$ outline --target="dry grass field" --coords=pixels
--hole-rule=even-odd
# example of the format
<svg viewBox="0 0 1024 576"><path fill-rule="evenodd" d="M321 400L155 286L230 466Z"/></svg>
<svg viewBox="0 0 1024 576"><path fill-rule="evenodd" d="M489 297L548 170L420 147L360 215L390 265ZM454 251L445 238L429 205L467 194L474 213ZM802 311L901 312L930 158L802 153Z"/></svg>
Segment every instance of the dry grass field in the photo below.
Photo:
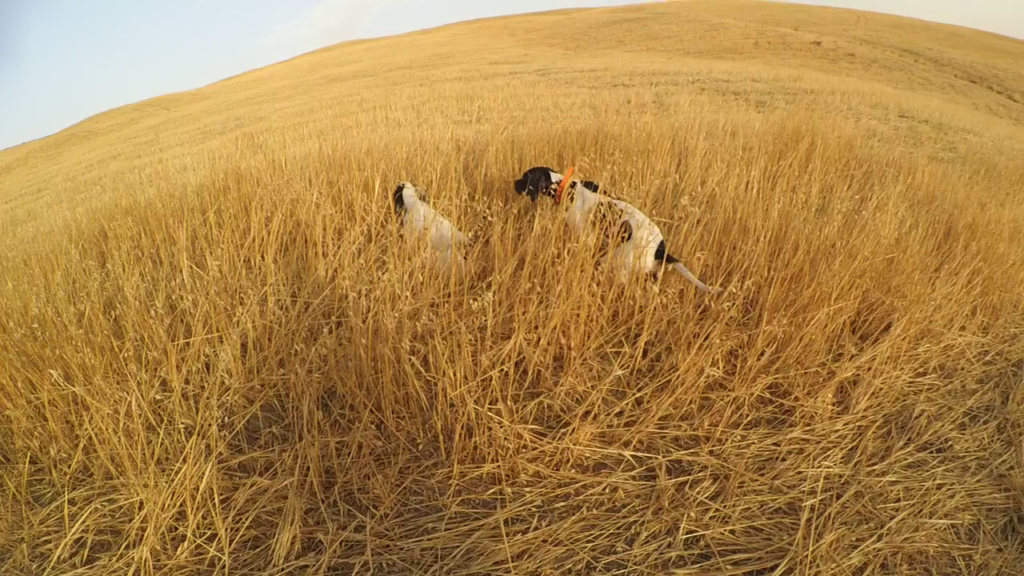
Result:
<svg viewBox="0 0 1024 576"><path fill-rule="evenodd" d="M48 138L0 152L0 574L201 574L1020 574L1024 562L1024 42L991 34L862 12L731 1L659 3L625 8L567 11L472 22L390 38L342 44L202 88L106 112ZM604 278L561 226L553 204L516 197L511 181L537 163L576 170L655 217L672 252L722 294L706 297L677 275L665 275L658 292ZM478 237L467 282L446 283L403 247L390 210L390 193L405 178L428 188L435 206Z"/></svg>

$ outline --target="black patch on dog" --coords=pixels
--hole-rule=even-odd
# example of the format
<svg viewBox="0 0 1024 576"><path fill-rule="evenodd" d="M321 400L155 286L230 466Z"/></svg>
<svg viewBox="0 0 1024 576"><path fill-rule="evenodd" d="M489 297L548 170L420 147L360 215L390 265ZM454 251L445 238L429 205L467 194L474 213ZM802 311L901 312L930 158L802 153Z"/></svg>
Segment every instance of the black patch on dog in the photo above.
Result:
<svg viewBox="0 0 1024 576"><path fill-rule="evenodd" d="M395 190L393 194L393 199L394 209L395 215L400 217L405 208L404 198L402 193L404 189L404 184L399 184Z"/></svg>
<svg viewBox="0 0 1024 576"><path fill-rule="evenodd" d="M670 265L680 261L671 255L667 253L665 240L663 238L659 243L657 247L654 255L654 259L659 261L663 261Z"/></svg>
<svg viewBox="0 0 1024 576"><path fill-rule="evenodd" d="M531 198L531 201L536 201L540 194L550 195L554 194L551 190L553 183L551 177L552 169L542 166L531 168L524 173L521 178L514 181L515 190L519 195L526 194Z"/></svg>

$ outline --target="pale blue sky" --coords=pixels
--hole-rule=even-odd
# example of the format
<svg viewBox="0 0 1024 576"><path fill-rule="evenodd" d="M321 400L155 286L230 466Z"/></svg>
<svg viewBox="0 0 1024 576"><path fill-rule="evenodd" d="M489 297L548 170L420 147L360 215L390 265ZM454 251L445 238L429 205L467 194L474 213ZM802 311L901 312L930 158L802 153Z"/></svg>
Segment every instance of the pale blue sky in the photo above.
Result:
<svg viewBox="0 0 1024 576"><path fill-rule="evenodd" d="M563 8L641 3L645 0L371 0L176 0L170 3L147 0L0 0L0 149L54 133L101 111L166 93L191 89L343 40L395 34L473 18ZM884 11L985 29L1024 38L1024 0L800 0L805 2Z"/></svg>

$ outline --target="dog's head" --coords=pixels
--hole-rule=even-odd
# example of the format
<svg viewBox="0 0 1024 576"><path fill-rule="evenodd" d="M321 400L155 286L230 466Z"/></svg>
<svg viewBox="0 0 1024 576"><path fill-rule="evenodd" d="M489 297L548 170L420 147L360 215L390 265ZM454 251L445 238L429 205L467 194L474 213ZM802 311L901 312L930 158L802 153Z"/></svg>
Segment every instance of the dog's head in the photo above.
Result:
<svg viewBox="0 0 1024 576"><path fill-rule="evenodd" d="M420 202L429 203L429 197L426 192L407 181L403 181L398 184L393 194L393 204L396 215L400 215L408 207L416 202Z"/></svg>
<svg viewBox="0 0 1024 576"><path fill-rule="evenodd" d="M563 177L561 174L547 167L540 166L531 168L524 173L521 178L514 181L515 193L528 195L532 201L536 201L539 196L543 195L554 199L556 194L557 188Z"/></svg>
<svg viewBox="0 0 1024 576"><path fill-rule="evenodd" d="M547 167L532 167L524 173L522 177L514 181L515 191L519 194L526 194L535 202L540 195L546 196L558 202L558 190L565 176ZM570 194L575 192L577 186L581 186L593 193L599 193L601 184L588 180L580 182L571 177L572 169L570 169L570 182L566 183L565 191L571 191Z"/></svg>

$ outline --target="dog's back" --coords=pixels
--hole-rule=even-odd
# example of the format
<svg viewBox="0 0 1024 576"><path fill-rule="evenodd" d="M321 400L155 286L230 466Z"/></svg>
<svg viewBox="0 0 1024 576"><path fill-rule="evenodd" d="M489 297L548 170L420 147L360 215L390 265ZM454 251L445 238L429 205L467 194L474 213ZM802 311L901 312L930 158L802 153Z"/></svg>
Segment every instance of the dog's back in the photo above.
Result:
<svg viewBox="0 0 1024 576"><path fill-rule="evenodd" d="M396 190L394 196L394 209L401 221L404 235L407 241L426 240L426 245L438 258L437 262L445 269L454 263L460 271L463 264L463 256L455 254L458 247L468 242L468 238L445 217L419 197L418 189L410 183L402 182Z"/></svg>

